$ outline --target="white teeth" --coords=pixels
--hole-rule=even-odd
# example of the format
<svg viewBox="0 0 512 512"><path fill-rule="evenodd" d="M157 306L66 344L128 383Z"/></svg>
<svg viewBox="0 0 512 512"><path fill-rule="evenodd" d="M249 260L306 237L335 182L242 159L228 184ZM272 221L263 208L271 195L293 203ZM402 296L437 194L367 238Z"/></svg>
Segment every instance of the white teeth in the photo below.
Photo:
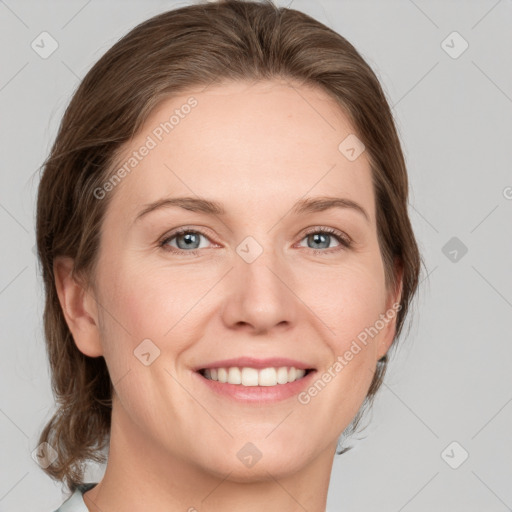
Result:
<svg viewBox="0 0 512 512"><path fill-rule="evenodd" d="M241 381L242 385L247 386L258 386L258 370L253 368L243 367L241 373ZM231 385L233 382L228 381Z"/></svg>
<svg viewBox="0 0 512 512"><path fill-rule="evenodd" d="M216 380L222 383L226 383L247 386L274 386L278 384L284 384L292 382L301 378L305 375L305 370L292 367L280 367L278 368L270 367L262 369L258 369L247 367L240 368L236 367L220 368L205 369L204 376L211 380Z"/></svg>
<svg viewBox="0 0 512 512"><path fill-rule="evenodd" d="M288 371L287 367L279 367L277 371L277 383L280 384L286 384L288 381Z"/></svg>
<svg viewBox="0 0 512 512"><path fill-rule="evenodd" d="M275 368L267 368L263 369L259 372L258 379L258 384L261 386L272 386L277 384L277 373Z"/></svg>
<svg viewBox="0 0 512 512"><path fill-rule="evenodd" d="M235 367L231 367L228 371L228 377L227 381L230 383L235 384L241 384L242 382L243 377L239 368Z"/></svg>
<svg viewBox="0 0 512 512"><path fill-rule="evenodd" d="M227 376L228 378L227 372L225 368L220 368L217 370L218 376L218 381L222 383L226 383L227 381Z"/></svg>

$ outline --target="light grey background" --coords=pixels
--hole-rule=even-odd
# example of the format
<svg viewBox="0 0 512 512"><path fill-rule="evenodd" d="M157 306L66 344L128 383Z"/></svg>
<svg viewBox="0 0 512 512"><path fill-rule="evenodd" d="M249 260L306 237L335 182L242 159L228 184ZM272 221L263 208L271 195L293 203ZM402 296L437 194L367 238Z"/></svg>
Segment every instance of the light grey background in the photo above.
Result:
<svg viewBox="0 0 512 512"><path fill-rule="evenodd" d="M429 512L512 511L512 268L512 0L440 1L415 0L377 1L294 0L290 5L319 19L351 41L379 76L393 109L406 156L411 184L410 214L430 276L423 275L409 337L402 339L366 429L353 450L335 458L328 501L329 511ZM121 36L146 18L186 2L155 1L42 1L0 0L1 65L0 69L1 147L0 223L2 236L0 291L2 345L0 361L0 511L52 511L65 497L30 457L41 429L50 416L53 404L42 334L42 287L34 254L34 210L39 167L48 153L62 115L74 89L92 64ZM30 45L45 30L59 43L56 52L43 60ZM469 249L454 262L453 247L442 248L454 236ZM459 462L464 449L470 457L456 470L447 465ZM455 440L459 444L442 458L445 448ZM469 46L459 57L453 58L466 40ZM101 474L101 468L91 472L91 479Z"/></svg>

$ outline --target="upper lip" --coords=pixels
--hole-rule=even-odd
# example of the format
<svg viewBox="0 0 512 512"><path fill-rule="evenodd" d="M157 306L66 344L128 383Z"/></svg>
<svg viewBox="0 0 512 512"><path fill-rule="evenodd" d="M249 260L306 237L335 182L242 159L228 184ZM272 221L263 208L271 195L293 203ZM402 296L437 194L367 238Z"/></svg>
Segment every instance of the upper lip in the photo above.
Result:
<svg viewBox="0 0 512 512"><path fill-rule="evenodd" d="M248 367L260 369L271 367L294 367L298 369L314 369L311 364L305 363L292 359L283 357L279 357L260 359L249 357L241 357L237 358L232 358L203 364L193 369L197 371L210 368L233 367Z"/></svg>

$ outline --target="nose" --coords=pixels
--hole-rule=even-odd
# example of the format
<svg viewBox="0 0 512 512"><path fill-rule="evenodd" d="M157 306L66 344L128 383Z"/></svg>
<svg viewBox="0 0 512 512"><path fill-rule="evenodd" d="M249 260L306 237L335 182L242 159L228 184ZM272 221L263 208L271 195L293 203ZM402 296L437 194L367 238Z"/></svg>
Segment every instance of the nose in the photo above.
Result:
<svg viewBox="0 0 512 512"><path fill-rule="evenodd" d="M295 285L292 272L285 260L273 251L263 250L263 252L252 261L241 256L235 255L234 267L228 275L228 279L226 283L227 291L222 313L222 320L228 328L244 329L248 332L257 333L267 333L275 329L284 330L291 328L295 323L300 312L301 302L293 291Z"/></svg>

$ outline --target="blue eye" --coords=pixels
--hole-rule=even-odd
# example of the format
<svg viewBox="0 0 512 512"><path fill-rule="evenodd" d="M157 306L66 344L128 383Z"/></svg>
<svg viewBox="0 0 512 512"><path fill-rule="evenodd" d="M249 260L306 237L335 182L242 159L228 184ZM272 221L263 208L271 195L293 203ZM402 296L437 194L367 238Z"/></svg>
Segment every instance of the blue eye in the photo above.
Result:
<svg viewBox="0 0 512 512"><path fill-rule="evenodd" d="M337 251L351 247L352 243L351 239L348 236L341 232L332 228L320 227L314 227L308 231L302 240L307 239L307 243L310 242L313 244L320 245L320 247L307 247L312 249L314 254L323 254ZM325 247L325 245L329 246L331 242L328 242L334 238L338 243L338 245L334 247Z"/></svg>
<svg viewBox="0 0 512 512"><path fill-rule="evenodd" d="M181 253L186 252L186 253L195 254L199 248L200 241L200 237L208 238L200 231L188 229L183 229L173 233L159 243L160 247L171 252ZM177 248L168 244L176 239Z"/></svg>
<svg viewBox="0 0 512 512"><path fill-rule="evenodd" d="M332 228L320 227L309 228L301 240L307 240L308 247L305 248L312 250L314 254L324 255L352 247L352 240L342 232ZM201 246L201 237L211 242L208 236L200 230L194 229L181 228L167 236L158 244L163 250L177 254L184 255L197 255L200 249L208 248L208 246ZM336 240L338 245L330 247L332 238ZM170 245L174 240L177 245ZM309 243L313 244L313 247L309 247ZM300 247L305 247L301 244Z"/></svg>

